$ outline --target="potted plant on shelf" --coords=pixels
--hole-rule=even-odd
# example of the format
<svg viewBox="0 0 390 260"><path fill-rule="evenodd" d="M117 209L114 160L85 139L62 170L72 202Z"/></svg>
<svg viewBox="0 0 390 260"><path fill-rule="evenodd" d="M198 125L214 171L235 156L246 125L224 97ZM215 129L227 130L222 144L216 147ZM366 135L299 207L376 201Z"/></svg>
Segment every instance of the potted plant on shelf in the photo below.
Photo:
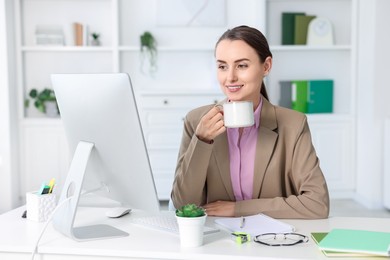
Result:
<svg viewBox="0 0 390 260"><path fill-rule="evenodd" d="M47 116L52 117L56 117L60 114L59 113L57 102L55 95L54 90L48 88L44 88L44 89L40 91L36 90L38 89L32 88L29 93L29 97L34 101L34 106L41 112L46 114ZM31 100L27 99L26 98L25 105L28 108L30 101Z"/></svg>
<svg viewBox="0 0 390 260"><path fill-rule="evenodd" d="M100 46L100 34L95 32L94 31L91 35L92 39L91 44L93 46Z"/></svg>
<svg viewBox="0 0 390 260"><path fill-rule="evenodd" d="M147 66L144 62L146 58L149 62L149 68L148 70L152 77L157 70L157 42L153 35L150 32L146 31L140 36L141 48L141 72L145 73L144 66Z"/></svg>
<svg viewBox="0 0 390 260"><path fill-rule="evenodd" d="M182 207L176 210L176 217L178 222L180 237L180 242L182 247L197 247L203 245L203 232L204 226L207 216L205 210L201 207L194 204L187 204Z"/></svg>

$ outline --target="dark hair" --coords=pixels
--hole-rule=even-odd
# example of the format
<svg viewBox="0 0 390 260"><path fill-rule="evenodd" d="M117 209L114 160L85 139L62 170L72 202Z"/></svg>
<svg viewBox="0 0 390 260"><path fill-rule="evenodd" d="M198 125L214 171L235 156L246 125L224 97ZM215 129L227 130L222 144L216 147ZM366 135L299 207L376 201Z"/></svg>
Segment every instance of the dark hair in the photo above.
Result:
<svg viewBox="0 0 390 260"><path fill-rule="evenodd" d="M215 47L217 47L219 43L223 40L241 40L245 42L255 50L258 55L261 62L264 63L267 57L271 57L272 59L272 54L269 47L267 40L263 34L258 30L254 28L247 26L242 25L228 30L221 36L217 42ZM265 85L263 80L261 88L261 94L268 100L269 100Z"/></svg>

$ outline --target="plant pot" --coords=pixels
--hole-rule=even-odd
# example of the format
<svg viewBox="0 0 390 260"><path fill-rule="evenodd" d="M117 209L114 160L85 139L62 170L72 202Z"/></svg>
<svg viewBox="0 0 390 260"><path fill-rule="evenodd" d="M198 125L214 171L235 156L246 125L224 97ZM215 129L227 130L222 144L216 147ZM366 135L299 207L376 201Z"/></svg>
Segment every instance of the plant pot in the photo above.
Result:
<svg viewBox="0 0 390 260"><path fill-rule="evenodd" d="M46 116L51 117L58 117L59 113L57 105L58 104L54 101L46 101L44 105L45 105L45 112Z"/></svg>
<svg viewBox="0 0 390 260"><path fill-rule="evenodd" d="M180 241L181 247L198 247L203 245L204 227L207 216L208 215L203 215L205 216L197 217L180 217L176 216L179 228L180 237Z"/></svg>
<svg viewBox="0 0 390 260"><path fill-rule="evenodd" d="M100 40L93 39L91 42L91 45L94 46L100 46Z"/></svg>

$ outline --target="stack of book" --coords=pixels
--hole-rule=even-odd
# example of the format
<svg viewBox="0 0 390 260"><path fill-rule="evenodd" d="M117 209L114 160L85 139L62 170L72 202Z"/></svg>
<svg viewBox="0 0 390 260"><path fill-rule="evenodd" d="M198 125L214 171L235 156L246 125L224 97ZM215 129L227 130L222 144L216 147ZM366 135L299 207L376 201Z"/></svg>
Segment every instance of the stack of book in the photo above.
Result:
<svg viewBox="0 0 390 260"><path fill-rule="evenodd" d="M87 46L88 44L88 27L87 25L76 22L74 24L73 22L74 36L74 45L77 46Z"/></svg>
<svg viewBox="0 0 390 260"><path fill-rule="evenodd" d="M307 39L307 34L309 23L317 16L311 15L307 15L302 12L282 12L282 45L306 45Z"/></svg>
<svg viewBox="0 0 390 260"><path fill-rule="evenodd" d="M313 239L324 254L329 257L352 257L385 256L390 257L390 232L381 232L365 230L343 229L334 229L329 232L315 232L311 233Z"/></svg>
<svg viewBox="0 0 390 260"><path fill-rule="evenodd" d="M280 96L279 105L288 108L290 108L303 113L333 113L333 80L292 80L290 81L280 81Z"/></svg>

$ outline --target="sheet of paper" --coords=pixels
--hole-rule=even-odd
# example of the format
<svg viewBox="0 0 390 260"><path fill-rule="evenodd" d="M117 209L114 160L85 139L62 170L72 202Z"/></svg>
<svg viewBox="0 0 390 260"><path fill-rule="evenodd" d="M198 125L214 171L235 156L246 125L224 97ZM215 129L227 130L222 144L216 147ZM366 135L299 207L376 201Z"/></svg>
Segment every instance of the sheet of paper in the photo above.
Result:
<svg viewBox="0 0 390 260"><path fill-rule="evenodd" d="M266 215L262 214L256 214L258 215L246 216L245 218L245 222L243 226L244 227L240 227L242 221L241 217L233 218L219 218L214 221L223 227L224 227L233 232L239 231L240 232L245 232L251 234L251 236L254 236L266 233L285 233L292 232L296 229L294 227L288 224L270 217Z"/></svg>

